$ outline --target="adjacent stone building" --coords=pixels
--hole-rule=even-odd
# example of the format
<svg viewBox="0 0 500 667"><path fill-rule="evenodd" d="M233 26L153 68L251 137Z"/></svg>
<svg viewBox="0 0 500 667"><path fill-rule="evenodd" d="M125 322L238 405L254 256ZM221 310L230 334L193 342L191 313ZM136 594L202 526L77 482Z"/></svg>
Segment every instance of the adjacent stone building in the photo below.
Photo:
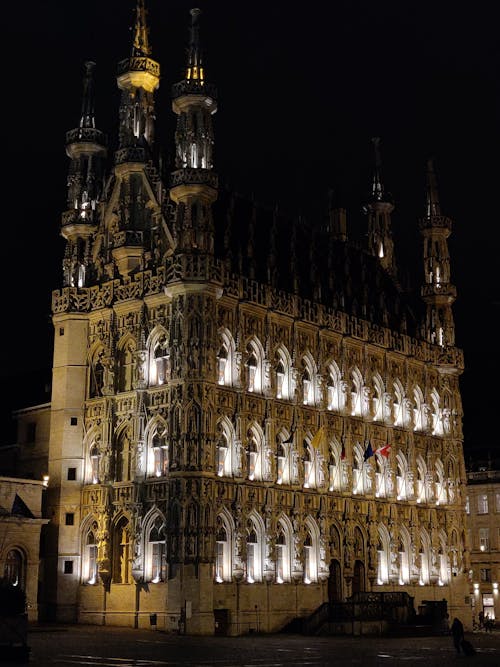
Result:
<svg viewBox="0 0 500 667"><path fill-rule="evenodd" d="M453 223L441 211L433 163L428 164L427 208L414 214L422 236L422 283L416 296L400 285L391 226L392 201L382 181L379 140L374 140L373 181L365 205L368 244L349 242L346 210L332 202L326 220L289 219L220 187L214 164L216 90L205 74L199 30L199 10L192 9L185 77L172 87L172 109L177 118L174 171L164 175L156 154L154 96L160 80L160 67L151 54L143 0L138 0L131 56L118 64L117 84L121 92L117 149L109 155L106 137L97 127L93 91L94 63L86 62L81 116L77 127L67 133L68 197L60 231L66 241L61 288L53 293L54 352L48 452L47 531L44 558L44 608L49 619L145 627L153 620L162 628L200 634L277 631L298 616L307 616L326 601L341 601L362 591L407 591L418 607L424 600L447 600L449 613L470 624L469 559L465 527L465 471L462 447L462 409L459 380L463 367L463 352L455 346L452 306L455 299L447 242Z"/></svg>
<svg viewBox="0 0 500 667"><path fill-rule="evenodd" d="M11 584L23 590L26 596L28 621L38 621L39 567L40 536L42 527L48 523L48 519L42 518L42 498L47 481L4 477L0 477L0 569L1 577Z"/></svg>
<svg viewBox="0 0 500 667"><path fill-rule="evenodd" d="M473 605L473 611L478 622L480 612L492 620L497 620L500 616L499 584L500 580L500 472L498 465L494 466L491 461L483 462L477 461L475 465L470 465L467 474L468 485L466 505L467 523L471 553L471 598Z"/></svg>

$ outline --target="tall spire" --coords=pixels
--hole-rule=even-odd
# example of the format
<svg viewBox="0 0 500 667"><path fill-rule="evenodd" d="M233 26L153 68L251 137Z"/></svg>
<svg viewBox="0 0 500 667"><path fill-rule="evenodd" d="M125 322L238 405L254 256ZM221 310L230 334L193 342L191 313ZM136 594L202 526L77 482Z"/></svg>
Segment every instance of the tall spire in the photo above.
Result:
<svg viewBox="0 0 500 667"><path fill-rule="evenodd" d="M391 196L385 192L381 174L381 166L380 137L373 137L372 141L374 149L374 166L370 196L363 210L368 216L368 249L370 253L379 258L381 264L393 278L397 279L397 271L394 253L394 246L392 238L391 219L391 214L394 208Z"/></svg>
<svg viewBox="0 0 500 667"><path fill-rule="evenodd" d="M202 53L200 40L199 17L202 11L198 8L194 8L190 10L191 17L190 36L186 74L186 80L197 80L201 82L204 80L204 74L202 62Z"/></svg>
<svg viewBox="0 0 500 667"><path fill-rule="evenodd" d="M137 0L134 33L131 51L131 57L120 61L118 65L117 82L119 88L122 92L121 96L120 107L119 148L115 156L115 160L117 164L125 162L144 162L151 158L151 150L154 143L154 122L155 118L154 101L154 92L159 87L160 79L160 65L150 57L151 51L149 43L145 4L144 0Z"/></svg>
<svg viewBox="0 0 500 667"><path fill-rule="evenodd" d="M211 205L217 198L218 179L213 167L214 136L211 116L217 112L216 88L205 81L200 44L199 25L200 9L190 9L191 19L188 55L184 78L172 87L172 109L177 114L176 141L176 170L172 173L170 196L175 203L179 204L176 233L179 241L178 251L213 252L214 237Z"/></svg>
<svg viewBox="0 0 500 667"><path fill-rule="evenodd" d="M149 32L146 20L146 12L144 0L138 0L136 8L136 19L134 29L134 37L132 49L132 58L137 57L151 56L151 49L149 43Z"/></svg>
<svg viewBox="0 0 500 667"><path fill-rule="evenodd" d="M90 260L90 240L97 227L98 221L98 205L101 200L103 188L104 162L106 155L106 136L95 127L94 100L94 76L95 62L87 61L84 65L82 104L79 126L66 133L66 153L71 160L68 177L67 209L62 216L61 234L67 242L63 264L64 286L81 287L86 285Z"/></svg>
<svg viewBox="0 0 500 667"><path fill-rule="evenodd" d="M95 128L94 90L94 71L96 64L91 61L86 61L84 65L85 67L85 72L83 84L82 107L79 128Z"/></svg>
<svg viewBox="0 0 500 667"><path fill-rule="evenodd" d="M451 219L441 214L438 193L437 180L433 160L429 159L427 163L427 188L425 216L421 219L419 225L424 241L424 284L421 290L422 297L426 305L426 318L424 328L424 333L427 340L444 348L455 346L455 331L452 306L456 298L456 288L451 283L450 261L447 240L451 233L452 225Z"/></svg>

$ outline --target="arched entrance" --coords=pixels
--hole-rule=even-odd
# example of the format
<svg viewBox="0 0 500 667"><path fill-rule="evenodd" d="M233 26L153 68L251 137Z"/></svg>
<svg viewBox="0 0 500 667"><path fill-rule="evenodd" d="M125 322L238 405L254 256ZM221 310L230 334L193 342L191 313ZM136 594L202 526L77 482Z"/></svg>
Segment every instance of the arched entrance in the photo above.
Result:
<svg viewBox="0 0 500 667"><path fill-rule="evenodd" d="M328 590L328 599L330 603L341 602L343 598L342 593L341 568L338 560L332 559L329 567Z"/></svg>
<svg viewBox="0 0 500 667"><path fill-rule="evenodd" d="M365 591L365 567L363 562L357 559L354 564L353 578L352 583L352 593L353 595L357 593Z"/></svg>

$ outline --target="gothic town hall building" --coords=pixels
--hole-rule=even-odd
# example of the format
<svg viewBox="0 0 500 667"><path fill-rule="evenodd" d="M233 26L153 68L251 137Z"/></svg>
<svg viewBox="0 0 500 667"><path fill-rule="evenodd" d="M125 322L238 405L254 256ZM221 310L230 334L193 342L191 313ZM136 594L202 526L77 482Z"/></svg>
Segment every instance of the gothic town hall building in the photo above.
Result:
<svg viewBox="0 0 500 667"><path fill-rule="evenodd" d="M148 627L152 619L164 630L182 629L189 634L276 632L298 617L307 617L326 602L342 602L361 592L407 592L416 602L446 599L450 615L469 619L468 583L469 561L464 525L465 473L462 446L462 409L459 382L464 356L456 347L452 306L457 293L451 281L447 240L453 223L440 209L434 166L428 161L427 207L414 217L422 239L422 284L413 303L398 280L391 222L393 204L382 183L377 139L371 195L366 202L367 243L363 247L348 240L345 209L332 206L310 235L301 224L220 187L214 163L216 89L206 76L202 58L199 9L186 16L187 59L183 79L172 86L172 110L176 117L174 167L163 174L154 137L155 93L160 81L160 65L153 58L143 0L137 1L131 56L118 63L117 84L121 95L116 149L110 156L94 102L94 63L85 63L80 123L65 136L69 167L67 201L60 228L65 244L61 287L53 292L54 356L48 449L47 530L44 544L43 605L60 621Z"/></svg>

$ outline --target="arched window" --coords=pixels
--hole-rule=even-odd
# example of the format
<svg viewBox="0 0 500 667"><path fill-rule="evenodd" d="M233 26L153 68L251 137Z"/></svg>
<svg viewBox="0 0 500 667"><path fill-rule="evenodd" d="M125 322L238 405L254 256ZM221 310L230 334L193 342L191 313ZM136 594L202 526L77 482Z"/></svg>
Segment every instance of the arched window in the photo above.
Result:
<svg viewBox="0 0 500 667"><path fill-rule="evenodd" d="M304 553L304 583L308 584L318 581L319 551L319 531L314 521L309 516L306 520L306 534L303 547Z"/></svg>
<svg viewBox="0 0 500 667"><path fill-rule="evenodd" d="M166 426L162 423L158 423L152 432L150 443L148 459L148 476L153 477L162 477L168 475L169 465L169 446L167 437Z"/></svg>
<svg viewBox="0 0 500 667"><path fill-rule="evenodd" d="M313 557L312 550L312 539L310 534L308 533L304 541L304 583L308 584L313 581L312 574Z"/></svg>
<svg viewBox="0 0 500 667"><path fill-rule="evenodd" d="M98 447L95 443L90 447L89 459L90 467L89 472L90 472L88 481L93 484L99 483L100 452Z"/></svg>
<svg viewBox="0 0 500 667"><path fill-rule="evenodd" d="M231 580L231 529L228 521L222 515L217 516L216 533L216 547L215 570L215 580L219 583Z"/></svg>
<svg viewBox="0 0 500 667"><path fill-rule="evenodd" d="M291 561L291 550L290 546L291 542L290 535L290 528L281 521L278 521L278 526L276 538L276 583L282 583L290 581L290 575L291 569L290 565Z"/></svg>
<svg viewBox="0 0 500 667"><path fill-rule="evenodd" d="M224 526L220 526L217 531L216 538L216 552L215 575L215 580L219 583L224 581L224 552L226 548L227 542L227 534L226 530Z"/></svg>
<svg viewBox="0 0 500 667"><path fill-rule="evenodd" d="M419 552L420 567L419 578L419 585L428 585L430 582L430 541L425 531L422 531L421 536L421 546Z"/></svg>
<svg viewBox="0 0 500 667"><path fill-rule="evenodd" d="M410 584L410 548L411 542L410 537L406 529L402 528L400 530L400 535L398 543L399 567L399 585Z"/></svg>
<svg viewBox="0 0 500 667"><path fill-rule="evenodd" d="M377 582L379 585L388 583L389 581L390 548L390 538L386 528L383 526L379 526L379 541L377 549L378 553L378 563Z"/></svg>
<svg viewBox="0 0 500 667"><path fill-rule="evenodd" d="M354 368L351 372L350 404L351 408L351 416L362 416L363 394L363 379L358 369Z"/></svg>
<svg viewBox="0 0 500 667"><path fill-rule="evenodd" d="M332 362L328 367L327 386L327 409L337 412L343 412L346 407L346 394L340 371L336 363Z"/></svg>
<svg viewBox="0 0 500 667"><path fill-rule="evenodd" d="M218 385L224 385L226 380L226 373L228 352L226 346L222 344L217 354L218 372Z"/></svg>
<svg viewBox="0 0 500 667"><path fill-rule="evenodd" d="M310 370L306 367L303 373L302 379L303 389L303 401L304 405L314 405L314 387L313 382L311 376Z"/></svg>
<svg viewBox="0 0 500 667"><path fill-rule="evenodd" d="M426 481L427 473L427 469L425 463L421 457L418 457L416 462L417 468L417 503L423 503L427 502L427 485Z"/></svg>
<svg viewBox="0 0 500 667"><path fill-rule="evenodd" d="M422 393L419 387L416 387L413 394L414 398L414 405L413 414L414 412L413 425L414 431L421 431L425 430L424 411L424 398Z"/></svg>
<svg viewBox="0 0 500 667"><path fill-rule="evenodd" d="M263 448L263 435L259 428L254 426L255 427L250 428L247 434L248 439L247 444L247 476L249 480L263 480L263 458L262 454Z"/></svg>
<svg viewBox="0 0 500 667"><path fill-rule="evenodd" d="M217 369L218 373L217 378L218 385L231 386L235 386L235 375L234 371L236 358L236 347L234 339L232 335L228 329L221 329L219 332L221 339L221 343L217 355Z"/></svg>
<svg viewBox="0 0 500 667"><path fill-rule="evenodd" d="M261 543L259 537L259 531L250 518L247 524L247 535L246 539L247 555L247 579L248 583L252 583L261 581L262 566L261 549Z"/></svg>
<svg viewBox="0 0 500 667"><path fill-rule="evenodd" d="M394 426L402 427L404 424L404 412L403 405L404 395L404 391L400 381L396 380L393 384L394 393L393 408L393 414Z"/></svg>
<svg viewBox="0 0 500 667"><path fill-rule="evenodd" d="M371 465L370 461L372 457L365 462L364 459L364 452L359 443L356 443L353 449L353 472L352 470L353 478L353 494L366 494L371 492Z"/></svg>
<svg viewBox="0 0 500 667"><path fill-rule="evenodd" d="M436 478L435 485L435 497L436 505L443 505L447 503L447 493L446 482L444 472L444 467L441 460L437 459L435 465L435 474Z"/></svg>
<svg viewBox="0 0 500 667"><path fill-rule="evenodd" d="M389 484L388 483L388 463L386 458L382 455L377 453L374 457L376 469L375 476L375 497L387 497Z"/></svg>
<svg viewBox="0 0 500 667"><path fill-rule="evenodd" d="M164 523L161 517L157 516L152 524L148 529L147 533L146 556L147 580L156 583L166 580L166 574L165 543Z"/></svg>
<svg viewBox="0 0 500 667"><path fill-rule="evenodd" d="M222 432L217 442L216 457L216 472L219 477L223 476L227 468L226 460L229 454L230 450L229 444L227 440L227 436L225 432Z"/></svg>
<svg viewBox="0 0 500 667"><path fill-rule="evenodd" d="M149 382L150 386L164 385L170 377L170 353L166 332L156 337L151 347L149 375Z"/></svg>
<svg viewBox="0 0 500 667"><path fill-rule="evenodd" d="M374 394L372 400L372 404L373 420L379 422L384 422L384 386L382 380L379 375L373 375L373 390Z"/></svg>
<svg viewBox="0 0 500 667"><path fill-rule="evenodd" d="M407 499L408 495L407 481L408 477L408 468L405 456L399 452L396 458L397 471L396 474L396 484L397 500L403 500Z"/></svg>
<svg viewBox="0 0 500 667"><path fill-rule="evenodd" d="M434 388L431 393L431 398L432 412L431 416L432 422L432 434L438 436L442 436L444 431L443 426L442 411L440 405L440 401L438 392Z"/></svg>
<svg viewBox="0 0 500 667"><path fill-rule="evenodd" d="M285 378L285 370L284 365L282 360L280 359L276 367L276 397L280 399L283 398L283 390Z"/></svg>
<svg viewBox="0 0 500 667"><path fill-rule="evenodd" d="M344 473L343 456L345 459L345 443L343 449L337 442L330 444L329 473L329 491L339 491L345 489L345 477Z"/></svg>
<svg viewBox="0 0 500 667"><path fill-rule="evenodd" d="M286 455L285 448L282 442L278 438L277 451L277 481L278 485L283 483L283 479Z"/></svg>
<svg viewBox="0 0 500 667"><path fill-rule="evenodd" d="M23 552L17 548L12 548L7 552L4 569L4 578L12 586L18 587L24 591L25 589L26 578L25 565L25 558Z"/></svg>
<svg viewBox="0 0 500 667"><path fill-rule="evenodd" d="M85 549L83 556L82 571L82 578L83 582L90 585L95 585L98 581L98 563L97 565L98 549L97 540L98 524L94 521L86 534L84 539Z"/></svg>
<svg viewBox="0 0 500 667"><path fill-rule="evenodd" d="M446 543L446 533L441 533L439 537L438 567L439 569L439 577L438 581L439 585L444 585L449 584L451 578L450 575L450 564L448 556L448 551Z"/></svg>
<svg viewBox="0 0 500 667"><path fill-rule="evenodd" d="M316 401L316 391L317 377L316 366L312 357L308 352L303 358L302 362L303 366L302 379L302 399L304 405L315 405Z"/></svg>
<svg viewBox="0 0 500 667"><path fill-rule="evenodd" d="M315 486L314 471L314 452L310 444L304 441L304 452L303 456L304 474L304 480L303 484L304 488L309 488Z"/></svg>

